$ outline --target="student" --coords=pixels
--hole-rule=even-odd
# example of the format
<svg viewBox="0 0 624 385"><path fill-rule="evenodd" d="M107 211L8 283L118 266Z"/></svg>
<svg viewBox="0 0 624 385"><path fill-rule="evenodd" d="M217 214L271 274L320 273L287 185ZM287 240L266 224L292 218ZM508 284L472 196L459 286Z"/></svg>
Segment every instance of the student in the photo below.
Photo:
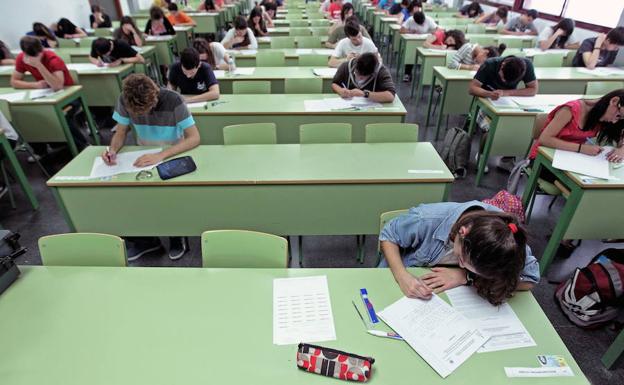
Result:
<svg viewBox="0 0 624 385"><path fill-rule="evenodd" d="M343 4L342 0L333 0L328 9L328 18L336 20L340 18L341 16L341 12Z"/></svg>
<svg viewBox="0 0 624 385"><path fill-rule="evenodd" d="M445 31L441 29L437 29L428 37L427 37L423 43L423 47L432 49L436 49L459 50L466 42L464 33L459 30L451 30Z"/></svg>
<svg viewBox="0 0 624 385"><path fill-rule="evenodd" d="M460 10L458 14L458 17L463 18L476 18L484 13L484 12L480 5L477 1L473 1L473 2L464 6L460 8Z"/></svg>
<svg viewBox="0 0 624 385"><path fill-rule="evenodd" d="M209 12L219 12L223 4L222 0L219 4L213 0L206 0L202 2L201 2L197 9L198 11Z"/></svg>
<svg viewBox="0 0 624 385"><path fill-rule="evenodd" d="M36 21L33 25L33 30L25 34L28 36L35 36L41 41L43 48L55 48L59 45L56 37L52 31L46 26L42 23Z"/></svg>
<svg viewBox="0 0 624 385"><path fill-rule="evenodd" d="M102 152L102 158L107 165L116 165L116 157L126 141L131 125L136 131L137 145L153 145L162 146L163 150L157 153L144 155L137 159L134 165L138 167L144 167L151 166L197 147L200 143L200 135L193 118L189 112L182 96L174 91L159 87L156 83L144 74L132 74L123 80L122 93L117 102L113 118L117 123L108 151ZM134 237L126 239L128 247L127 260L133 261L148 253L162 249L162 245L157 237ZM188 240L183 237L170 237L169 257L172 261L182 257L188 249Z"/></svg>
<svg viewBox="0 0 624 385"><path fill-rule="evenodd" d="M402 7L399 15L398 24L402 25L412 17L417 12L422 12L422 4L419 0L415 0L408 4L407 7Z"/></svg>
<svg viewBox="0 0 624 385"><path fill-rule="evenodd" d="M231 60L225 48L220 42L209 42L203 38L197 38L193 40L193 46L198 52L201 61L209 64L211 68L215 68L221 70L228 70L229 68L228 62Z"/></svg>
<svg viewBox="0 0 624 385"><path fill-rule="evenodd" d="M260 3L260 5L265 8L264 9L271 19L273 19L276 17L278 6L273 0L265 0Z"/></svg>
<svg viewBox="0 0 624 385"><path fill-rule="evenodd" d="M129 63L144 63L145 59L127 43L123 40L119 39L113 40L101 37L93 41L89 59L91 63L95 64L99 67L112 67Z"/></svg>
<svg viewBox="0 0 624 385"><path fill-rule="evenodd" d="M221 42L222 45L227 49L257 49L258 47L257 41L252 30L248 26L244 16L237 16L234 21L234 25L225 35Z"/></svg>
<svg viewBox="0 0 624 385"><path fill-rule="evenodd" d="M624 128L624 88L610 92L599 99L583 99L573 100L557 107L550 112L538 140L534 142L529 155L529 159L534 160L540 145L563 150L577 152L594 156L599 154L603 151L601 145L614 145L618 148L613 150L607 155L607 159L612 162L621 162L624 158L624 150L622 143ZM540 176L547 180L552 181L556 180L555 176L548 172L543 172ZM597 144L587 142L589 138L597 138Z"/></svg>
<svg viewBox="0 0 624 385"><path fill-rule="evenodd" d="M5 44L4 42L0 41L0 65L14 65L15 61L9 49Z"/></svg>
<svg viewBox="0 0 624 385"><path fill-rule="evenodd" d="M499 57L506 48L506 44L501 44L497 47L493 46L483 47L477 44L466 43L455 53L447 65L448 69L467 70L478 70L480 67L488 58Z"/></svg>
<svg viewBox="0 0 624 385"><path fill-rule="evenodd" d="M267 36L268 34L267 28L262 15L262 9L259 7L255 7L250 13L249 18L247 23L251 26L255 37L262 36Z"/></svg>
<svg viewBox="0 0 624 385"><path fill-rule="evenodd" d="M435 21L430 17L425 15L422 11L419 11L414 13L412 17L408 19L402 24L400 29L400 33L424 34L428 34L434 32L438 27Z"/></svg>
<svg viewBox="0 0 624 385"><path fill-rule="evenodd" d="M67 39L79 38L88 37L85 31L78 27L66 18L61 18L58 22L52 25L52 29L57 37Z"/></svg>
<svg viewBox="0 0 624 385"><path fill-rule="evenodd" d="M604 67L613 64L618 53L619 48L624 46L624 27L616 27L608 32L608 34L600 34L596 37L583 40L572 61L572 65L576 67L584 67L591 69L598 67Z"/></svg>
<svg viewBox="0 0 624 385"><path fill-rule="evenodd" d="M333 0L325 0L323 1L322 1L319 9L320 13L321 13L327 16L329 11L329 6L331 5L332 1Z"/></svg>
<svg viewBox="0 0 624 385"><path fill-rule="evenodd" d="M332 90L343 98L360 97L364 97L376 102L385 103L390 103L394 101L396 90L389 70L379 62L377 54L368 52L341 64L336 73L332 81Z"/></svg>
<svg viewBox="0 0 624 385"><path fill-rule="evenodd" d="M175 31L169 20L165 17L163 12L161 8L156 7L152 7L150 10L150 18L147 22L145 29L145 34L154 36L169 35L176 35Z"/></svg>
<svg viewBox="0 0 624 385"><path fill-rule="evenodd" d="M403 9L407 9L407 8L409 4L409 0L397 0L393 2L388 11L389 16L390 15L397 15L401 14Z"/></svg>
<svg viewBox="0 0 624 385"><path fill-rule="evenodd" d="M337 22L330 30L328 38L325 44L326 48L336 48L337 42L347 37L344 31L345 24L351 19L353 23L357 23L361 32L363 36L371 40L372 40L366 28L359 23L357 17L353 15L353 6L349 3L345 3L342 10L341 15L341 22Z"/></svg>
<svg viewBox="0 0 624 385"><path fill-rule="evenodd" d="M450 202L422 204L391 220L383 228L379 237L383 258L379 267L389 267L402 292L410 298L430 299L433 294L464 285L474 286L479 294L495 306L510 298L516 290L531 290L539 281L539 264L526 243L527 234L515 215L505 213L496 207L477 201L461 203ZM418 266L428 267L436 265L455 265L459 267L433 267L431 272L415 278L405 267Z"/></svg>
<svg viewBox="0 0 624 385"><path fill-rule="evenodd" d="M499 27L503 27L507 24L508 20L508 16L509 8L506 6L499 6L496 11L487 14L483 14L476 19L474 23L481 23L491 25L495 25Z"/></svg>
<svg viewBox="0 0 624 385"><path fill-rule="evenodd" d="M574 33L575 24L574 20L568 18L564 18L554 25L543 29L538 38L537 47L543 50L554 49L576 49L580 46L580 42Z"/></svg>
<svg viewBox="0 0 624 385"><path fill-rule="evenodd" d="M537 35L538 31L534 23L534 22L538 17L538 12L534 9L528 11L521 14L521 15L511 19L505 26L501 32L502 34L517 35Z"/></svg>
<svg viewBox="0 0 624 385"><path fill-rule="evenodd" d="M113 34L114 39L123 40L128 44L132 46L136 46L141 47L143 43L139 30L130 16L123 16L120 20L120 27L115 30Z"/></svg>
<svg viewBox="0 0 624 385"><path fill-rule="evenodd" d="M172 65L169 70L168 83L168 87L181 93L187 103L210 101L218 99L220 95L219 85L211 68L207 63L200 61L199 52L193 48L185 48L180 55L180 61Z"/></svg>
<svg viewBox="0 0 624 385"><path fill-rule="evenodd" d="M92 13L89 18L90 20L90 25L92 29L101 28L112 28L112 23L110 17L104 13L99 5L92 5L91 8Z"/></svg>
<svg viewBox="0 0 624 385"><path fill-rule="evenodd" d="M512 56L487 59L480 67L469 87L469 93L474 96L481 97L486 97L495 100L502 96L534 96L538 90L538 82L535 76L533 64L529 59ZM526 88L516 89L521 80L524 82Z"/></svg>
<svg viewBox="0 0 624 385"><path fill-rule="evenodd" d="M169 14L167 18L172 25L187 26L195 26L196 24L192 18L188 16L185 12L178 10L177 4L173 3L168 5Z"/></svg>
<svg viewBox="0 0 624 385"><path fill-rule="evenodd" d="M339 41L334 50L327 66L336 68L342 63L350 60L364 53L369 52L376 54L378 54L377 48L371 40L363 36L360 30L360 26L356 19L352 19L348 20L344 27L344 32L347 37Z"/></svg>
<svg viewBox="0 0 624 385"><path fill-rule="evenodd" d="M389 9L393 2L393 0L379 0L377 4L377 8L381 11L387 12L388 8Z"/></svg>

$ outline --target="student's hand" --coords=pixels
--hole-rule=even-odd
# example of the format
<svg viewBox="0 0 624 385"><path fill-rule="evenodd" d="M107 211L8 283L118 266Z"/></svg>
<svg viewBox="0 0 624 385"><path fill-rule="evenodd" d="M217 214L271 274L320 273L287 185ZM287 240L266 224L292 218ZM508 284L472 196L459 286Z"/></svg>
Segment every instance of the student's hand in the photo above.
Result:
<svg viewBox="0 0 624 385"><path fill-rule="evenodd" d="M36 67L40 66L41 64L41 59L37 57L27 56L29 55L24 55L23 58L24 63L31 66Z"/></svg>
<svg viewBox="0 0 624 385"><path fill-rule="evenodd" d="M414 276L409 273L406 273L397 280L401 290L405 296L412 298L416 298L427 299L431 298L432 294L432 290L419 278Z"/></svg>
<svg viewBox="0 0 624 385"><path fill-rule="evenodd" d="M40 80L40 81L35 82L36 88L40 89L44 89L49 88L49 87L48 83L44 80Z"/></svg>
<svg viewBox="0 0 624 385"><path fill-rule="evenodd" d="M99 67L104 67L105 65L105 64L100 57L99 59L98 57L97 64L95 64Z"/></svg>
<svg viewBox="0 0 624 385"><path fill-rule="evenodd" d="M580 152L587 155L595 156L599 154L602 150L600 146L588 144L584 144L580 146L582 147L581 148Z"/></svg>
<svg viewBox="0 0 624 385"><path fill-rule="evenodd" d="M137 167L145 167L149 166L154 165L164 160L164 156L160 153L157 153L153 154L146 154L140 157L135 161L134 166Z"/></svg>
<svg viewBox="0 0 624 385"><path fill-rule="evenodd" d="M340 88L338 92L341 97L346 99L351 97L351 92L349 89L345 88Z"/></svg>
<svg viewBox="0 0 624 385"><path fill-rule="evenodd" d="M123 62L122 58L117 60L110 63L107 63L108 68L109 67L113 67L121 65Z"/></svg>
<svg viewBox="0 0 624 385"><path fill-rule="evenodd" d="M349 60L356 58L358 56L357 53L353 52L351 52L347 55L346 59Z"/></svg>
<svg viewBox="0 0 624 385"><path fill-rule="evenodd" d="M437 294L446 290L466 284L466 270L459 268L449 268L435 267L430 270L433 271L422 276L423 281L433 292Z"/></svg>
<svg viewBox="0 0 624 385"><path fill-rule="evenodd" d="M560 29L557 29L554 33L555 36L560 36L565 35L565 31L559 28Z"/></svg>
<svg viewBox="0 0 624 385"><path fill-rule="evenodd" d="M233 43L235 44L242 43L244 41L244 37L239 36L235 36L233 39Z"/></svg>
<svg viewBox="0 0 624 385"><path fill-rule="evenodd" d="M620 148L615 149L608 153L607 156L607 160L614 163L621 163L624 159L624 148L620 146Z"/></svg>
<svg viewBox="0 0 624 385"><path fill-rule="evenodd" d="M358 89L354 89L352 90L351 91L351 96L354 97L362 97L364 96L364 92L362 90Z"/></svg>
<svg viewBox="0 0 624 385"><path fill-rule="evenodd" d="M480 67L480 65L478 64L474 64L471 66L471 70L476 71L478 71Z"/></svg>
<svg viewBox="0 0 624 385"><path fill-rule="evenodd" d="M500 98L500 94L498 92L494 91L489 91L487 95L488 98L494 100L498 100Z"/></svg>
<svg viewBox="0 0 624 385"><path fill-rule="evenodd" d="M116 156L117 156L116 152L111 150L105 150L102 154L101 156L105 164L111 166L111 165L115 165L117 164L116 160Z"/></svg>
<svg viewBox="0 0 624 385"><path fill-rule="evenodd" d="M606 34L602 33L598 35L597 34L596 40L594 46L594 48L601 48L601 47L604 42L606 38Z"/></svg>

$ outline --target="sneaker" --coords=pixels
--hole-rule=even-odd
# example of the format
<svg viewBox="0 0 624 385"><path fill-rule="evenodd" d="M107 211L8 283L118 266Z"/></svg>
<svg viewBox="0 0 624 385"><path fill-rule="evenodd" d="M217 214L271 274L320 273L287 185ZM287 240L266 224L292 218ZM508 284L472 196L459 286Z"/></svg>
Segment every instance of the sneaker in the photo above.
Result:
<svg viewBox="0 0 624 385"><path fill-rule="evenodd" d="M134 261L149 253L157 251L162 249L162 245L159 240L157 241L151 241L147 242L143 241L128 242L127 251L127 258L128 262Z"/></svg>
<svg viewBox="0 0 624 385"><path fill-rule="evenodd" d="M409 74L405 74L403 78L403 81L406 82L411 82L411 75Z"/></svg>
<svg viewBox="0 0 624 385"><path fill-rule="evenodd" d="M478 169L479 155L481 154L477 153L475 156L475 161ZM489 168L487 164L487 162L484 169L484 174L489 172Z"/></svg>
<svg viewBox="0 0 624 385"><path fill-rule="evenodd" d="M27 157L27 162L32 164L33 163L37 162L37 161L41 160L41 156L36 154L34 154L32 155Z"/></svg>
<svg viewBox="0 0 624 385"><path fill-rule="evenodd" d="M177 260L181 258L189 249L188 244L188 239L185 237L170 237L169 258L172 260Z"/></svg>

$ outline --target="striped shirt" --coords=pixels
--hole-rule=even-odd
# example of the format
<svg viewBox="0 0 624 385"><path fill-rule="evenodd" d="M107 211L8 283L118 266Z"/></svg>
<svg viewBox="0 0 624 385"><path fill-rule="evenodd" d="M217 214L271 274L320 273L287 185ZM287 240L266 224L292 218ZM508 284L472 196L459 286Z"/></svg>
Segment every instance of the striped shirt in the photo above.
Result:
<svg viewBox="0 0 624 385"><path fill-rule="evenodd" d="M472 53L477 44L466 43L454 54L449 62L448 61L447 67L450 69L460 69L461 64L467 65L471 65L475 64Z"/></svg>

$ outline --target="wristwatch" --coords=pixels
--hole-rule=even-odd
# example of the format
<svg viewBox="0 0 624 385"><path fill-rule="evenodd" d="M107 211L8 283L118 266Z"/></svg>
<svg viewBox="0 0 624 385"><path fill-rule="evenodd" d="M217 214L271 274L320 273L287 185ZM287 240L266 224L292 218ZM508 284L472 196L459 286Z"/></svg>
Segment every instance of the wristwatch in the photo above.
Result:
<svg viewBox="0 0 624 385"><path fill-rule="evenodd" d="M364 92L364 96L365 98L369 98L370 92L371 91L365 90Z"/></svg>

